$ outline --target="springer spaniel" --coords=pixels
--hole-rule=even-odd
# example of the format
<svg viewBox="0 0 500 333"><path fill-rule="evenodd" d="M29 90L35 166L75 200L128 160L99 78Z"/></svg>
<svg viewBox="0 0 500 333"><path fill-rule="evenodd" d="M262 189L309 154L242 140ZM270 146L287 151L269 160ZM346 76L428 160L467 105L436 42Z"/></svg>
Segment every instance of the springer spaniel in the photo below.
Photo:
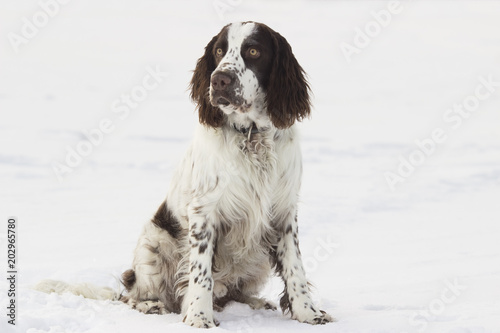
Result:
<svg viewBox="0 0 500 333"><path fill-rule="evenodd" d="M218 324L213 315L213 309L221 310L230 300L245 303L254 309L277 309L274 304L256 296L274 270L282 277L285 286L280 303L283 312L289 311L293 319L310 324L322 324L332 321L332 317L313 304L302 262L298 239L297 203L302 171L301 154L295 122L310 114L309 87L304 74L285 38L265 25L253 22L227 24L206 46L204 55L198 60L191 82L191 97L197 105L200 122L193 141L174 177L166 198L151 221L145 225L136 249L132 268L123 273L122 280L128 294L121 299L143 313L182 313L184 322L191 326L209 328Z"/></svg>

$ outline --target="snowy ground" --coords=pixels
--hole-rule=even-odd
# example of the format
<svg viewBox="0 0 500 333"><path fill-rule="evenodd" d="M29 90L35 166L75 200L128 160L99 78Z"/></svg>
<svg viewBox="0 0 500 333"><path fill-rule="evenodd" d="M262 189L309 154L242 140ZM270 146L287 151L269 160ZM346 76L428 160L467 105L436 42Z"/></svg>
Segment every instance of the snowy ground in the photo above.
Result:
<svg viewBox="0 0 500 333"><path fill-rule="evenodd" d="M301 247L309 278L315 284L315 297L320 306L336 317L338 322L318 327L308 327L272 311L254 311L242 304L233 304L216 316L222 324L213 331L266 332L437 332L472 333L500 332L500 100L500 1L453 2L415 1L392 6L386 2L308 1L96 1L70 1L58 8L46 0L53 15L45 22L38 0L0 2L0 203L1 275L7 275L6 233L8 216L18 216L18 253L17 318L14 332L191 332L178 315L143 315L117 302L94 301L71 295L48 295L29 289L42 278L91 283L117 288L116 278L129 266L140 229L162 201L173 170L188 145L197 119L186 90L193 67L207 42L227 22L245 20L263 21L288 38L300 63L309 74L315 96L313 117L301 124L305 171L300 205ZM101 125L109 131L80 161L73 160L72 173L57 176L53 166L64 164L69 150L85 146L85 133ZM157 84L133 109L121 101L122 95L139 91L145 77L154 69L169 75L159 74ZM11 329L6 314L8 284L4 276L0 281L1 333ZM272 278L262 294L276 302L282 286L278 278ZM12 35L24 36L25 40L13 48ZM26 26L34 17L41 27L36 31ZM360 35L366 28L371 38Z"/></svg>

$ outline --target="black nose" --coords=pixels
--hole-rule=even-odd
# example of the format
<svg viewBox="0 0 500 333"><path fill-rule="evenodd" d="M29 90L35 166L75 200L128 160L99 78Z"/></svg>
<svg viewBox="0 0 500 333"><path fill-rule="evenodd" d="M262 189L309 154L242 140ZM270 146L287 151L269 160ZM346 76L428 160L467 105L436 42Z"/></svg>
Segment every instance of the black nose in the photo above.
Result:
<svg viewBox="0 0 500 333"><path fill-rule="evenodd" d="M215 90L223 91L227 89L227 87L231 84L232 80L232 78L228 75L224 73L217 73L212 76L211 81L212 88Z"/></svg>

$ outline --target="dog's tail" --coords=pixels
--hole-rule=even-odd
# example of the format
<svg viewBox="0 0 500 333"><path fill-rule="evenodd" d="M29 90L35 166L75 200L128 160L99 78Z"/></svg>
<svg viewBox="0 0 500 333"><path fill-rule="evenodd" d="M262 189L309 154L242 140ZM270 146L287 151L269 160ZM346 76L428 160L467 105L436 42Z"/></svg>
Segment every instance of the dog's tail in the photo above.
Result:
<svg viewBox="0 0 500 333"><path fill-rule="evenodd" d="M61 281L45 279L38 283L33 289L39 291L44 292L49 294L52 293L62 294L68 292L86 298L100 300L119 300L122 295L118 292L108 287L101 287L97 286L87 283L69 284L65 282Z"/></svg>

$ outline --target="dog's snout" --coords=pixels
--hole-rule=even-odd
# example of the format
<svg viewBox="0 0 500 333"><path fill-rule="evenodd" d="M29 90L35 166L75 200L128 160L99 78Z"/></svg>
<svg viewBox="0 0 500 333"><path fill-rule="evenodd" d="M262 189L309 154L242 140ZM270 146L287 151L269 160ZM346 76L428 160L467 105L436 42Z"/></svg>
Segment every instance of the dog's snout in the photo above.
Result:
<svg viewBox="0 0 500 333"><path fill-rule="evenodd" d="M224 73L216 73L212 76L211 81L212 89L222 91L226 90L233 80L228 74Z"/></svg>

